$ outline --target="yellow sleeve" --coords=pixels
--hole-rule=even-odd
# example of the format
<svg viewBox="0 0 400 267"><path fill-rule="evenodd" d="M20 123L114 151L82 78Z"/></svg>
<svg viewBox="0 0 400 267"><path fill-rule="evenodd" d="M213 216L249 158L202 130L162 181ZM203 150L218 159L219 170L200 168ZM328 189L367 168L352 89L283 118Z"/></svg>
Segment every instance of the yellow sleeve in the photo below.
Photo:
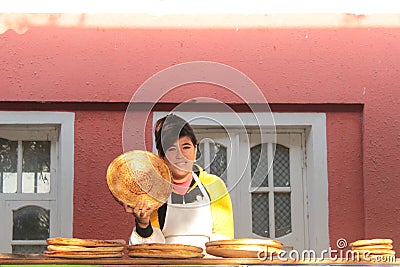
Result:
<svg viewBox="0 0 400 267"><path fill-rule="evenodd" d="M158 216L158 210L155 210L150 216L150 221L153 228L156 227L156 228L160 228Z"/></svg>
<svg viewBox="0 0 400 267"><path fill-rule="evenodd" d="M204 177L199 177L202 182L210 195L211 205L210 204L212 214L213 224L212 233L215 238L211 237L211 240L226 239L234 239L234 223L233 218L232 205L230 197L226 187L222 179L214 175L207 174L203 171L200 176Z"/></svg>

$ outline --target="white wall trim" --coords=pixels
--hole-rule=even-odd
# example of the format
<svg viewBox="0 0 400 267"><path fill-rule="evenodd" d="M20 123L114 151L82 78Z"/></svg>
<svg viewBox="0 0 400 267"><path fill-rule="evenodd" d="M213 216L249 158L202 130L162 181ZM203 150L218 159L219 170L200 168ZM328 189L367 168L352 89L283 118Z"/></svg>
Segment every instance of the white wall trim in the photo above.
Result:
<svg viewBox="0 0 400 267"><path fill-rule="evenodd" d="M319 253L323 250L328 249L330 245L329 236L329 221L328 188L327 155L326 124L326 113L218 113L196 112L173 112L188 121L194 126L222 126L227 127L242 126L249 127L254 126L284 128L301 128L305 129L306 162L307 170L305 173L306 181L305 185L307 194L306 202L308 211L308 236L310 249L312 249ZM160 119L171 112L153 112L153 126L158 119ZM152 150L156 153L154 144Z"/></svg>
<svg viewBox="0 0 400 267"><path fill-rule="evenodd" d="M58 221L60 225L55 226L61 230L58 234L65 237L72 237L73 229L73 196L74 174L74 124L75 114L71 112L55 112L5 111L0 112L0 125L51 125L58 126L59 128L58 154L59 156L57 172L58 172L57 177L61 179L57 186L57 195L58 193L57 207Z"/></svg>

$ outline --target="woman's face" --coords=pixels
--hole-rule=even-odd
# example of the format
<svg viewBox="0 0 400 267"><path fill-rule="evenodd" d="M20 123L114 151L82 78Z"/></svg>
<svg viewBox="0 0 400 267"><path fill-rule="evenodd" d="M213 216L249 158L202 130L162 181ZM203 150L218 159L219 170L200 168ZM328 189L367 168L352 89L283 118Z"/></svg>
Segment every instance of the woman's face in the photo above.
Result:
<svg viewBox="0 0 400 267"><path fill-rule="evenodd" d="M173 176L174 180L178 181L183 179L187 177L192 171L193 165L196 158L196 148L189 137L186 136L179 138L179 140L175 143L165 150L165 156L164 160L167 165L171 171Z"/></svg>

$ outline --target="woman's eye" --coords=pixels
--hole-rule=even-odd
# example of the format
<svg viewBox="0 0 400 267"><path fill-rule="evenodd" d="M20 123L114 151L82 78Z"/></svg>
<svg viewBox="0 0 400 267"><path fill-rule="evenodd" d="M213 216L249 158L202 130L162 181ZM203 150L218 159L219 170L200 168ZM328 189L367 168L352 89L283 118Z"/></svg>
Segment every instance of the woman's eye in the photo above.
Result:
<svg viewBox="0 0 400 267"><path fill-rule="evenodd" d="M190 149L192 147L188 146L184 146L183 149Z"/></svg>
<svg viewBox="0 0 400 267"><path fill-rule="evenodd" d="M176 148L172 147L170 148L166 151L172 152L176 150Z"/></svg>

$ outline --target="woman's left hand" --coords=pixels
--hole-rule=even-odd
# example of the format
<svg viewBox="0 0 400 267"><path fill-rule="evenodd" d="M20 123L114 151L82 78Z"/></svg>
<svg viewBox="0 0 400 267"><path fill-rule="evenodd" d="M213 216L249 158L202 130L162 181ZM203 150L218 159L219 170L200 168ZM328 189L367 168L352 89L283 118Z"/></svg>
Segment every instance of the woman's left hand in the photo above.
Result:
<svg viewBox="0 0 400 267"><path fill-rule="evenodd" d="M147 228L150 222L150 216L156 208L155 206L151 206L151 207L148 206L148 202L138 202L136 206L133 209L131 208L133 212L132 212L136 219L136 221L139 227L142 228Z"/></svg>

